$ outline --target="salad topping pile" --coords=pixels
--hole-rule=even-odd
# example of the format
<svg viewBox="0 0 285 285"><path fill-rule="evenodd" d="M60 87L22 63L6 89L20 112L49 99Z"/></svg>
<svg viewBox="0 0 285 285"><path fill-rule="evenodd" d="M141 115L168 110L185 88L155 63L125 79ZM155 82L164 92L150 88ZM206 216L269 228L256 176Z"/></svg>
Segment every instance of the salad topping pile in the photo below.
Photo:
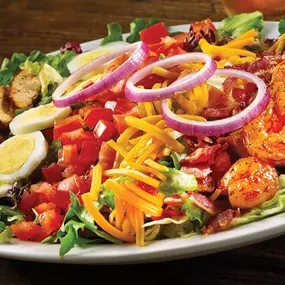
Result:
<svg viewBox="0 0 285 285"><path fill-rule="evenodd" d="M80 43L69 42L56 54L50 56L34 50L29 56L19 53L3 61L0 73L0 242L11 242L13 237L26 241L49 243L60 243L60 256L64 256L75 246L103 243L135 243L142 247L149 241L167 238L186 237L197 234L208 235L267 217L285 211L285 178L282 168L285 164L284 139L285 109L285 57L285 20L279 21L279 39L267 39L263 34L263 15L259 12L232 16L223 20L219 28L209 19L191 24L187 33L182 32L170 33L165 25L153 18L148 21L136 19L131 23L129 36L124 38L119 23L108 24L108 36L102 40L99 48L83 52Z"/></svg>

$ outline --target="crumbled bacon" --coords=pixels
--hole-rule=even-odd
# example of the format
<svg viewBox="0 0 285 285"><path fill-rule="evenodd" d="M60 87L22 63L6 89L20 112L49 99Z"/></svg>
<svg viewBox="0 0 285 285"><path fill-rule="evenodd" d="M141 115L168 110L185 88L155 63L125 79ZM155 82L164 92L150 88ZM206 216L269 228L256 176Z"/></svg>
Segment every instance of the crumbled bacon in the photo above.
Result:
<svg viewBox="0 0 285 285"><path fill-rule="evenodd" d="M203 178L197 178L198 186L198 191L204 193L210 193L214 192L215 188L215 181L212 174L211 174Z"/></svg>
<svg viewBox="0 0 285 285"><path fill-rule="evenodd" d="M258 76L265 81L266 85L267 84L271 81L272 74L274 67L282 61L285 59L282 55L278 55L269 53L260 53L262 54L257 54L260 59L254 62L248 62L243 64L226 67L227 68L237 69L242 70L256 74Z"/></svg>
<svg viewBox="0 0 285 285"><path fill-rule="evenodd" d="M200 194L196 192L188 192L189 198L195 204L210 214L215 215L219 212L215 205L214 204L209 198L202 194Z"/></svg>
<svg viewBox="0 0 285 285"><path fill-rule="evenodd" d="M210 164L204 163L201 163L193 165L188 165L182 166L181 171L185 172L185 173L194 175L196 178L200 178L202 179L208 176L212 171L209 165Z"/></svg>
<svg viewBox="0 0 285 285"><path fill-rule="evenodd" d="M217 145L210 146L206 146L203 148L199 148L181 161L182 166L194 164L205 162L206 162L210 165L214 164L214 159L217 154L226 149L228 145L226 144L223 145L219 144L215 144Z"/></svg>
<svg viewBox="0 0 285 285"><path fill-rule="evenodd" d="M211 219L207 227L206 227L202 230L203 234L211 234L216 232L223 231L229 228L230 228L232 220L236 217L238 217L240 214L239 210L236 210L228 209L220 213Z"/></svg>

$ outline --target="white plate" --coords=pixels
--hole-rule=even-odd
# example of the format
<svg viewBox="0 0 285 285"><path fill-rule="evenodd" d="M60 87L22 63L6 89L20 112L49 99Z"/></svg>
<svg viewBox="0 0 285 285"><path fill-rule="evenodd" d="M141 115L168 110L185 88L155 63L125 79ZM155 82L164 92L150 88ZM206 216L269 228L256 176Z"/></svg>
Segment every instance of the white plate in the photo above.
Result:
<svg viewBox="0 0 285 285"><path fill-rule="evenodd" d="M83 248L73 248L63 259L59 259L59 245L44 245L39 243L16 241L12 244L0 245L0 257L7 258L32 261L62 263L110 264L138 263L179 259L184 258L210 254L215 252L227 250L251 244L275 237L285 233L285 213L283 213L266 219L223 232L210 235L204 238L201 236L193 236L189 238L184 238L168 239L152 242L144 247L139 247L130 244L116 245L96 245ZM265 22L265 35L270 38L278 36L277 26L277 22ZM83 51L91 50L99 46L101 40L95 40L81 44ZM188 31L189 25L179 25L171 28L171 31Z"/></svg>

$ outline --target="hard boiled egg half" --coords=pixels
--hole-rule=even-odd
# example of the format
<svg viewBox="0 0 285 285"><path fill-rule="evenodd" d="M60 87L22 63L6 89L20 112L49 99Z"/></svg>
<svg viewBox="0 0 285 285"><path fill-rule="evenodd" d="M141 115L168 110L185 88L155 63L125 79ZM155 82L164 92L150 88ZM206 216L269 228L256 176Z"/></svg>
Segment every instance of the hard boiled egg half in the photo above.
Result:
<svg viewBox="0 0 285 285"><path fill-rule="evenodd" d="M68 70L69 68L70 73L74 73L74 72L88 63L103 55L107 53L118 49L124 46L129 45L129 43L121 41L116 41L118 42L113 42L105 45L84 53L78 55L71 61L67 64Z"/></svg>
<svg viewBox="0 0 285 285"><path fill-rule="evenodd" d="M51 104L43 105L30 109L19 115L14 118L9 125L11 133L14 135L24 134L45 129L53 126L56 120L63 119L69 116L72 111L71 107L59 108L55 107L51 102Z"/></svg>
<svg viewBox="0 0 285 285"><path fill-rule="evenodd" d="M1 160L0 167L0 181L1 185L4 186L8 184L12 184L20 179L28 177L37 167L46 156L48 151L48 145L43 135L40 131L22 135L17 135L12 137L0 144L0 156Z"/></svg>

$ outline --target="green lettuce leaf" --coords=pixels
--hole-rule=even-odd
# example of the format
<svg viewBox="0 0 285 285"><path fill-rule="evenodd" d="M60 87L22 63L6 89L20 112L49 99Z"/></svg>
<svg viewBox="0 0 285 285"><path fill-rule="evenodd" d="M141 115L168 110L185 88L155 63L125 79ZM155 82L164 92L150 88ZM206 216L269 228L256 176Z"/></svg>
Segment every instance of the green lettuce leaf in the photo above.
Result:
<svg viewBox="0 0 285 285"><path fill-rule="evenodd" d="M188 199L187 199L182 208L182 209L186 214L191 222L195 225L200 229L202 228L203 224L203 214L204 210L194 204L192 200Z"/></svg>
<svg viewBox="0 0 285 285"><path fill-rule="evenodd" d="M65 78L69 76L70 74L69 69L68 71L67 65L76 55L76 53L74 51L70 50L66 50L64 53L60 53L55 55L48 55L46 59L46 63L47 63L57 71L61 76Z"/></svg>
<svg viewBox="0 0 285 285"><path fill-rule="evenodd" d="M107 241L113 243L117 244L121 244L123 242L103 231L99 230L95 224L93 219L88 212L85 207L80 204L76 196L70 191L71 203L69 209L65 217L61 227L57 233L57 237L60 242L60 256L64 256L68 252L75 246L81 246L85 244L94 243L102 243ZM82 238L78 232L85 230L83 229L87 229L93 233L93 236L89 238Z"/></svg>
<svg viewBox="0 0 285 285"><path fill-rule="evenodd" d="M281 35L285 33L285 19L282 19L279 21L278 30Z"/></svg>
<svg viewBox="0 0 285 285"><path fill-rule="evenodd" d="M180 224L176 224L172 223L164 225L162 231L162 235L167 237L170 238L174 238L179 237L186 238L194 235L198 233L196 232L192 222L188 220L188 221L185 222Z"/></svg>
<svg viewBox="0 0 285 285"><path fill-rule="evenodd" d="M244 13L236 15L230 16L224 19L221 24L218 28L217 30L219 37L223 37L230 36L234 38L237 37L251 29L255 29L256 31L261 32L262 31L264 26L263 21L263 15L261 12L257 11L256 12L250 13Z"/></svg>
<svg viewBox="0 0 285 285"><path fill-rule="evenodd" d="M191 175L173 168L169 168L169 172L163 172L163 174L167 177L166 181L162 181L159 186L158 188L159 192L161 192L167 196L171 196L175 194L180 194L187 191L196 191L198 188L198 184L196 179L194 175Z"/></svg>
<svg viewBox="0 0 285 285"><path fill-rule="evenodd" d="M140 37L139 32L145 29L147 26L146 20L141 18L137 18L133 20L130 25L130 34L127 38L126 41L130 43L132 43L136 42L140 40Z"/></svg>
<svg viewBox="0 0 285 285"><path fill-rule="evenodd" d="M108 43L118 41L123 41L122 32L122 28L120 24L115 22L114 22L107 24L108 35L101 41L100 45L102 46L107 44Z"/></svg>
<svg viewBox="0 0 285 285"><path fill-rule="evenodd" d="M11 58L11 60L7 59L3 59L5 60L3 61L0 73L0 85L7 85L11 83L13 78L15 74L21 70L19 66L25 62L27 58L25 54L21 53L14 53Z"/></svg>

